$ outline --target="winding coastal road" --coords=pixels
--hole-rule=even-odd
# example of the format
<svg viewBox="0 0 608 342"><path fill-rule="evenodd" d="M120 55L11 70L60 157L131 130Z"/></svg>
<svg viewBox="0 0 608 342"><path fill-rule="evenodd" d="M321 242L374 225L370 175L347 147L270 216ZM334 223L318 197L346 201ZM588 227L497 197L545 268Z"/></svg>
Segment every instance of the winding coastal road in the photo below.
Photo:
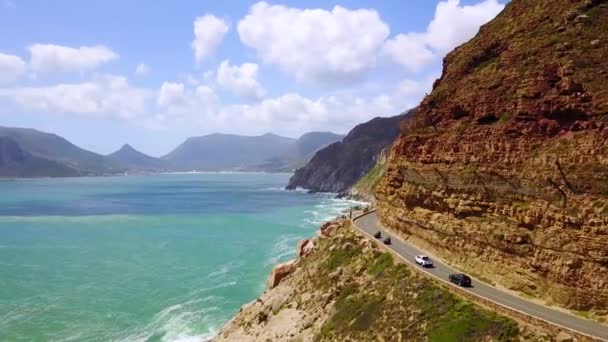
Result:
<svg viewBox="0 0 608 342"><path fill-rule="evenodd" d="M537 304L500 290L492 286L473 279L472 287L465 289L473 294L546 321L556 325L606 341L608 341L608 326L600 323L582 318L538 304ZM414 263L414 256L426 253L408 243L396 238L384 227L379 222L375 211L354 220L355 227L367 234L370 239L374 239L373 236L377 231L382 231L382 238L388 236L392 237L392 245L384 245L384 247L392 250L415 267L421 267ZM428 268L422 269L432 276L444 280L448 280L448 274L461 273L437 260L433 260L434 268Z"/></svg>

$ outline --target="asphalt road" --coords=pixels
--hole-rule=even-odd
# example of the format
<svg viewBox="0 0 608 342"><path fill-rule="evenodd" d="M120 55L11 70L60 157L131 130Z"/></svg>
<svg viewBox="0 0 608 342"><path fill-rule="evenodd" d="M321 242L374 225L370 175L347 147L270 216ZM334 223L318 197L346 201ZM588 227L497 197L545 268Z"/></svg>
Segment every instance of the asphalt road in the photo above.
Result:
<svg viewBox="0 0 608 342"><path fill-rule="evenodd" d="M473 279L472 286L466 289L474 294L547 321L603 340L608 341L608 326L600 323L585 319L532 302L500 290L492 286ZM408 243L394 237L378 222L376 213L372 212L355 220L355 225L360 229L369 234L371 239L377 231L382 231L382 240L387 236L391 236L392 244L383 246L396 252L416 267L421 267L414 263L415 255L425 254L424 252ZM433 260L434 268L424 268L426 272L435 277L447 280L449 275L460 272L436 260Z"/></svg>

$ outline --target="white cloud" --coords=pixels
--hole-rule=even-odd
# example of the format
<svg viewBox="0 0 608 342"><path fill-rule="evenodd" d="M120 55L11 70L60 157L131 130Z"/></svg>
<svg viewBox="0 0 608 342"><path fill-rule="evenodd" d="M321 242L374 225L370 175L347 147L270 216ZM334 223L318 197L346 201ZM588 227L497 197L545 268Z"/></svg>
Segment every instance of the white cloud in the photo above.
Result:
<svg viewBox="0 0 608 342"><path fill-rule="evenodd" d="M83 46L76 48L51 44L35 44L27 47L31 54L31 58L29 63L32 70L36 72L83 72L89 70L94 69L102 64L118 59L119 55L109 48L101 45L91 46Z"/></svg>
<svg viewBox="0 0 608 342"><path fill-rule="evenodd" d="M393 89L384 94L367 96L343 93L315 98L309 98L296 93L289 93L248 104L222 104L212 89L206 86L188 87L181 83L165 82L158 93L159 114L153 116L147 123L147 127L169 129L173 127L200 127L201 132L232 132L242 134L260 134L266 132L274 132L295 136L308 131L326 130L346 132L358 124L377 116L392 116L417 105L424 94L430 90L434 77L428 77L421 81L404 80L395 85Z"/></svg>
<svg viewBox="0 0 608 342"><path fill-rule="evenodd" d="M325 82L331 80L352 79L360 76L375 64L377 51L389 34L389 28L376 11L366 9L350 10L336 5L330 12L322 9L300 9L277 5L269 5L263 1L251 6L249 14L238 23L238 30L241 41L246 45L256 50L258 54L264 62L278 65L285 71L294 75L299 80L309 80Z"/></svg>
<svg viewBox="0 0 608 342"><path fill-rule="evenodd" d="M401 65L407 70L411 72L415 72L421 70L433 62L437 57L435 53L428 47L425 39L425 35L417 33L411 33L407 34L400 34L391 40L387 40L382 50L397 63Z"/></svg>
<svg viewBox="0 0 608 342"><path fill-rule="evenodd" d="M164 82L160 88L158 97L157 102L159 106L163 107L167 107L172 105L177 104L183 100L184 96L184 84L180 83L168 82Z"/></svg>
<svg viewBox="0 0 608 342"><path fill-rule="evenodd" d="M65 113L99 117L103 117L127 120L132 120L145 113L145 104L148 94L147 90L130 87L126 78L118 76L106 75L88 82L69 84L59 84L47 87L20 87L0 89L0 97L9 99L27 109L50 113Z"/></svg>
<svg viewBox="0 0 608 342"><path fill-rule="evenodd" d="M20 57L12 55L4 54L0 53L0 83L6 83L11 82L15 80L25 72L26 68L26 64Z"/></svg>
<svg viewBox="0 0 608 342"><path fill-rule="evenodd" d="M217 82L221 87L246 99L259 99L263 97L266 92L257 80L259 66L254 63L245 63L241 65L230 65L230 61L226 60L220 64L217 73Z"/></svg>
<svg viewBox="0 0 608 342"><path fill-rule="evenodd" d="M145 63L141 63L137 65L135 70L135 74L140 75L145 75L149 73L150 69Z"/></svg>
<svg viewBox="0 0 608 342"><path fill-rule="evenodd" d="M460 6L460 0L450 0L441 2L437 5L434 18L429 25L427 29L427 40L429 45L436 50L445 53L471 39L478 31L480 26L486 23L495 17L505 6L497 0L485 0L474 5L470 5Z"/></svg>
<svg viewBox="0 0 608 342"><path fill-rule="evenodd" d="M194 22L194 39L191 44L195 54L195 60L199 63L204 59L213 54L222 41L229 28L228 24L222 19L216 17L210 14L208 14L196 18Z"/></svg>
<svg viewBox="0 0 608 342"><path fill-rule="evenodd" d="M497 0L485 0L473 5L460 6L460 0L447 0L439 3L436 8L434 18L429 24L426 31L422 33L413 33L400 34L386 42L383 47L383 52L395 62L401 65L410 72L418 72L451 50L472 38L478 31L480 26L494 18L505 6Z"/></svg>
<svg viewBox="0 0 608 342"><path fill-rule="evenodd" d="M164 112L167 114L176 115L182 117L189 117L194 119L202 113L213 111L217 109L218 100L214 90L207 86L201 85L191 88L187 88L183 83L169 82L164 82L161 86L158 95L157 102L160 112Z"/></svg>

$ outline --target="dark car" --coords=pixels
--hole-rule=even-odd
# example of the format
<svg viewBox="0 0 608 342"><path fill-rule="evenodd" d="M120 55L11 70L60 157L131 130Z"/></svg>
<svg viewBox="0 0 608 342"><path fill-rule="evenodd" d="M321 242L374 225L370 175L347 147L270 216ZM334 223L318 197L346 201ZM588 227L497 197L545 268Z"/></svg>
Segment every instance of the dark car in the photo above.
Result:
<svg viewBox="0 0 608 342"><path fill-rule="evenodd" d="M391 244L391 239L390 237L386 237L383 241L384 244L389 245Z"/></svg>
<svg viewBox="0 0 608 342"><path fill-rule="evenodd" d="M375 238L380 239L381 237L382 236L380 231L379 231L375 233L374 236Z"/></svg>
<svg viewBox="0 0 608 342"><path fill-rule="evenodd" d="M460 286L467 287L471 286L471 278L464 274L453 274L449 275L449 281Z"/></svg>

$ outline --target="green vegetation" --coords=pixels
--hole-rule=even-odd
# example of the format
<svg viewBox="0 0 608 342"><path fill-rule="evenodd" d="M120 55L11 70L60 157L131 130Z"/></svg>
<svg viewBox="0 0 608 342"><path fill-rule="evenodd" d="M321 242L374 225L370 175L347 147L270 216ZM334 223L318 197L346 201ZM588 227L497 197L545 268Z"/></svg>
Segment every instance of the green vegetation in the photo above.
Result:
<svg viewBox="0 0 608 342"><path fill-rule="evenodd" d="M528 203L520 202L514 202L513 204L513 208L520 210L528 211L530 210L530 206Z"/></svg>
<svg viewBox="0 0 608 342"><path fill-rule="evenodd" d="M496 70L499 60L498 61L498 56L491 58L483 61L476 65L474 69L476 73L477 72L486 69L493 71Z"/></svg>
<svg viewBox="0 0 608 342"><path fill-rule="evenodd" d="M369 196L373 195L377 186L382 179L385 173L386 169L386 165L377 164L363 177L362 177L354 187L360 194L364 194Z"/></svg>
<svg viewBox="0 0 608 342"><path fill-rule="evenodd" d="M500 341L513 341L518 334L518 328L515 322L492 313L482 311L476 308L471 304L457 298L450 293L437 287L432 286L422 289L417 298L417 304L422 310L424 314L431 318L428 337L429 342L458 341L465 341L482 340L489 336L495 336Z"/></svg>
<svg viewBox="0 0 608 342"><path fill-rule="evenodd" d="M393 257L390 253L384 252L386 253L382 253L379 257L377 257L375 261L369 269L368 267L368 273L374 276L377 276L381 274L388 268L393 266L394 264Z"/></svg>
<svg viewBox="0 0 608 342"><path fill-rule="evenodd" d="M350 229L345 227L338 236L321 242L318 252L305 259L302 274L316 274L315 278L308 278L307 289L301 289L302 292L324 290L335 297L327 319L316 337L316 341L351 341L394 340L400 335L402 340L423 341L470 341L479 340L508 341L515 340L518 335L518 327L515 322L483 309L451 293L431 280L412 271L407 265L397 262L391 254L357 248L362 237L356 236ZM329 278L329 273L341 266L343 270L342 276ZM318 304L303 301L299 306L316 308ZM315 272L312 268L319 267Z"/></svg>
<svg viewBox="0 0 608 342"><path fill-rule="evenodd" d="M357 294L358 290L355 284L348 284L342 291L335 304L335 312L323 326L321 330L319 338L325 338L331 336L332 332L338 329L344 332L345 329L355 331L362 331L369 329L376 319L382 308L382 300L376 296L365 294Z"/></svg>
<svg viewBox="0 0 608 342"><path fill-rule="evenodd" d="M473 164L469 164L464 168L463 173L471 175L476 173L478 169L477 165Z"/></svg>
<svg viewBox="0 0 608 342"><path fill-rule="evenodd" d="M327 260L324 265L325 269L328 271L332 271L341 266L349 262L351 258L360 252L360 249L352 247L350 248L343 248L335 249L329 256Z"/></svg>

